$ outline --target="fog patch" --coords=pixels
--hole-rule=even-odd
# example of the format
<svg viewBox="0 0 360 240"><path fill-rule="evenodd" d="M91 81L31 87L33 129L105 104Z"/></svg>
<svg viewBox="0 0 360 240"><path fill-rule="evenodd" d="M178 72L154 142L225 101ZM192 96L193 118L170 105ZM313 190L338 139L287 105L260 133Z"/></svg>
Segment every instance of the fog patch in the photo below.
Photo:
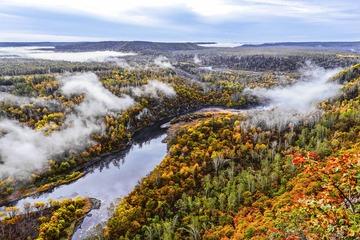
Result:
<svg viewBox="0 0 360 240"><path fill-rule="evenodd" d="M29 58L39 59L52 60L64 61L77 62L105 62L114 61L117 57L132 56L136 54L132 53L126 53L110 51L97 51L93 52L49 52L33 54L27 54L26 57Z"/></svg>
<svg viewBox="0 0 360 240"><path fill-rule="evenodd" d="M41 132L37 132L17 122L4 119L0 120L0 129L2 137L0 139L0 148L1 162L0 175L1 177L10 175L22 178L28 175L34 170L42 168L45 161L46 152L43 143L49 143L43 140L47 139Z"/></svg>
<svg viewBox="0 0 360 240"><path fill-rule="evenodd" d="M49 60L63 61L78 62L105 62L114 61L117 57L132 56L136 54L130 53L125 53L109 51L97 51L95 52L47 52L32 54L26 54L25 57L26 58L42 59Z"/></svg>
<svg viewBox="0 0 360 240"><path fill-rule="evenodd" d="M52 52L53 52L54 47L42 47L33 46L29 47L0 47L0 59L3 58L27 58L27 55L30 54L36 54L45 52L48 50Z"/></svg>
<svg viewBox="0 0 360 240"><path fill-rule="evenodd" d="M198 46L205 47L212 47L229 48L233 48L242 46L247 43L240 43L226 42L223 42L219 43L209 43L197 44Z"/></svg>
<svg viewBox="0 0 360 240"><path fill-rule="evenodd" d="M206 66L204 67L199 67L199 69L206 71L214 71L214 70L212 66Z"/></svg>
<svg viewBox="0 0 360 240"><path fill-rule="evenodd" d="M246 127L261 127L262 129L275 130L280 134L284 130L287 128L292 128L300 124L305 124L309 126L313 125L313 124L319 120L323 112L317 109L310 112L302 113L294 111L284 111L284 109L276 107L272 108L267 109L259 110L261 109L250 110L247 112L248 118L245 123Z"/></svg>
<svg viewBox="0 0 360 240"><path fill-rule="evenodd" d="M249 89L243 90L246 92L259 97L262 101L267 102L263 109L252 110L248 111L248 126L258 126L269 129L276 129L279 133L287 127L296 125L300 123L305 123L309 125L313 124L320 119L322 112L317 108L317 104L333 97L340 93L341 85L335 82L328 81L329 79L342 69L332 69L328 70L308 64L306 68L300 69L301 76L298 82L288 87L277 87L270 89L261 88Z"/></svg>
<svg viewBox="0 0 360 240"><path fill-rule="evenodd" d="M1 162L0 173L0 177L11 176L21 179L25 178L35 171L41 170L46 165L48 160L55 156L71 150L80 150L95 143L90 136L94 133L101 134L105 129L102 119L105 115L120 112L134 105L135 101L129 96L118 97L114 95L102 86L95 74L91 73L85 73L81 74L60 76L57 77L61 84L60 91L67 96L84 94L84 101L75 107L75 112L71 114L67 115L61 130L52 132L50 135L43 135L41 131L36 131L16 121L5 119L0 119L0 158Z"/></svg>
<svg viewBox="0 0 360 240"><path fill-rule="evenodd" d="M154 59L154 64L161 68L173 68L173 67L168 58L164 56L160 56Z"/></svg>
<svg viewBox="0 0 360 240"><path fill-rule="evenodd" d="M292 86L284 87L278 87L270 89L261 88L249 89L245 90L245 91L266 100L270 102L270 104L285 111L289 111L301 113L307 113L315 110L316 104L332 97L339 93L341 85L337 83L328 81L330 77L336 74L341 69L334 69L328 70L318 67L308 66L307 68L301 69L301 79Z"/></svg>
<svg viewBox="0 0 360 240"><path fill-rule="evenodd" d="M102 130L100 126L90 121L81 121L81 119L72 116L67 119L65 125L70 125L61 131L55 132L47 136L24 125L17 122L5 119L0 121L0 130L3 135L0 139L0 154L2 163L0 170L0 176L12 176L19 179L24 179L32 173L41 169L45 166L50 158L65 151L70 149L77 150L95 143L90 138L90 136L93 132Z"/></svg>
<svg viewBox="0 0 360 240"><path fill-rule="evenodd" d="M175 90L169 85L165 83L161 82L157 80L150 80L149 83L140 87L133 88L131 89L134 96L139 96L151 94L150 95L155 98L159 98L158 92L161 92L170 97L174 97L176 94Z"/></svg>
<svg viewBox="0 0 360 240"><path fill-rule="evenodd" d="M195 64L201 64L202 62L200 58L196 55L195 54L193 59Z"/></svg>
<svg viewBox="0 0 360 240"><path fill-rule="evenodd" d="M77 114L80 114L85 117L89 118L97 116L103 116L110 112L118 112L126 109L134 105L135 105L135 101L128 96L118 97L114 95L102 85L97 76L93 73L84 73L82 74L71 75L64 77L58 77L58 81L63 84L61 88L61 92L66 96L69 97L73 95L85 94L85 99L81 104L76 107Z"/></svg>
<svg viewBox="0 0 360 240"><path fill-rule="evenodd" d="M35 59L54 60L59 61L82 62L103 62L116 61L120 57L138 55L135 53L129 53L110 51L100 51L78 52L55 52L53 47L41 47L33 46L31 47L4 47L0 48L0 58L26 58Z"/></svg>
<svg viewBox="0 0 360 240"><path fill-rule="evenodd" d="M124 69L134 69L134 67L130 66L130 65L125 59L121 58L110 58L109 57L108 62L113 62L118 66Z"/></svg>
<svg viewBox="0 0 360 240"><path fill-rule="evenodd" d="M29 97L12 95L12 94L4 92L0 94L0 102L13 106L18 106L30 104L34 104L35 106L42 107L47 107L51 109L55 107L59 106L59 102L55 100L48 100L46 99Z"/></svg>

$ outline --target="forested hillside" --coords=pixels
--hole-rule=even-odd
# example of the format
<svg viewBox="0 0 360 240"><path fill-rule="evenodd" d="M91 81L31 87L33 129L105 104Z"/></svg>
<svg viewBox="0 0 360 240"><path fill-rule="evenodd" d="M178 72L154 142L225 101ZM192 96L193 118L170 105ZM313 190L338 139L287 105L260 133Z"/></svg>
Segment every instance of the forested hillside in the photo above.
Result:
<svg viewBox="0 0 360 240"><path fill-rule="evenodd" d="M139 50L139 54L100 62L75 62L19 58L3 59L0 69L0 202L2 206L0 239L65 239L70 237L87 215L100 201L88 196L74 200L59 201L54 199L16 205L19 199L33 195L50 194L57 186L74 183L93 171L92 166L133 145L134 134L141 138L142 128L170 121L164 153L157 163L161 162L156 168L141 175L120 201L108 205L109 217L89 231L88 239L279 239L359 238L359 166L358 158L360 65L342 70L338 67L347 67L358 61L358 55L339 52L302 52L279 49L278 54L268 48L257 50L243 49L208 50L185 43L172 45L141 42L124 43L128 47L154 45L151 51ZM76 51L115 46L120 42L105 42L63 46L72 48ZM121 159L116 159L117 170L121 168ZM340 73L327 80L334 72ZM110 167L106 163L101 168Z"/></svg>
<svg viewBox="0 0 360 240"><path fill-rule="evenodd" d="M103 42L90 43L92 42L84 43L80 43L64 45L60 45L56 46L56 50L61 51L102 51L107 50L128 52L129 51L139 52L140 51L166 51L189 50L196 50L204 48L192 43L165 43L141 41L107 41Z"/></svg>
<svg viewBox="0 0 360 240"><path fill-rule="evenodd" d="M52 187L54 183L63 183L81 177L81 172L78 171L99 155L123 148L129 143L131 136L135 131L160 119L200 108L204 106L232 106L237 107L252 103L237 94L244 88L242 84L224 80L218 88L213 82L208 84L209 91L204 92L202 86L175 75L171 70L160 70L155 72L150 70L138 71L115 70L98 72L102 85L115 96L129 95L134 99L134 103L119 114L106 113L102 116L95 115L93 121L103 124L103 130L92 132L91 137L95 142L83 149L75 147L68 149L63 154L54 154L48 160L46 171L33 172L29 177L24 178L4 172L0 192L2 202L10 201L7 197L12 195L11 199L24 194L24 191L44 190ZM19 97L8 94L3 96L4 100L1 104L2 116L11 119L18 120L27 127L51 136L55 132L65 130L70 127L67 119L71 118L71 113L79 112L78 106L87 103L86 95L81 89L74 94L64 94L61 88L64 83L57 76L49 74L48 75L20 76L2 80L4 84L13 86L12 93ZM174 92L173 96L166 92L167 88ZM94 76L83 75L85 80ZM26 186L26 190L21 190L22 186ZM157 79L154 83L153 79Z"/></svg>
<svg viewBox="0 0 360 240"><path fill-rule="evenodd" d="M169 154L157 168L148 176L126 197L120 202L104 233L107 239L272 239L317 239L321 238L336 239L358 239L360 235L360 207L359 202L360 192L359 183L360 165L358 157L359 115L359 64L340 73L331 80L343 82L342 93L335 99L325 101L318 106L322 113L318 118L305 118L294 125L290 122L282 129L279 124L267 129L264 125L249 124L249 116L230 113L199 116L192 118L204 117L202 121L186 124L178 128L175 134L169 141Z"/></svg>

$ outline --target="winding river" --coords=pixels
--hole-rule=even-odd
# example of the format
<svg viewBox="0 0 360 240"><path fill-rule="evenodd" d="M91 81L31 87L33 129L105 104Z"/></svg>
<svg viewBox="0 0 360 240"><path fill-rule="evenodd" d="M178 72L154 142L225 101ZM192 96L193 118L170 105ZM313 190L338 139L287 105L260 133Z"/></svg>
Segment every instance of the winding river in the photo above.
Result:
<svg viewBox="0 0 360 240"><path fill-rule="evenodd" d="M47 202L50 198L56 200L60 200L68 198L76 198L77 196L95 198L101 201L101 205L99 209L94 209L89 212L80 226L75 232L72 239L76 240L85 238L89 232L93 231L98 224L104 224L112 213L109 209L118 199L127 195L136 185L140 180L154 169L162 160L166 156L167 150L167 145L163 141L166 136L166 129L160 127L164 122L159 122L154 125L143 129L133 136L133 144L125 150L103 157L103 159L89 168L86 175L79 179L66 185L62 185L49 191L22 199L11 205L15 205L22 209L25 202L33 203L39 201Z"/></svg>
<svg viewBox="0 0 360 240"><path fill-rule="evenodd" d="M119 199L129 194L129 193L143 177L150 173L162 160L167 155L167 144L163 141L167 135L166 133L168 124L168 119L159 122L149 127L143 129L133 135L131 146L121 151L104 156L96 163L87 168L84 176L77 180L68 184L59 186L48 191L24 198L16 202L11 203L12 206L16 205L23 210L23 204L27 202L32 204L39 201L47 203L49 199L60 200L68 198L85 197L94 198L100 200L102 205L97 209L92 209L87 215L84 220L71 238L75 240L87 238L88 234L96 232L96 227L100 225L104 226L107 220L110 218L114 211L113 206L117 203ZM210 111L220 111L225 110L222 108L211 107L198 110L203 112ZM225 109L228 111L239 113L247 110Z"/></svg>

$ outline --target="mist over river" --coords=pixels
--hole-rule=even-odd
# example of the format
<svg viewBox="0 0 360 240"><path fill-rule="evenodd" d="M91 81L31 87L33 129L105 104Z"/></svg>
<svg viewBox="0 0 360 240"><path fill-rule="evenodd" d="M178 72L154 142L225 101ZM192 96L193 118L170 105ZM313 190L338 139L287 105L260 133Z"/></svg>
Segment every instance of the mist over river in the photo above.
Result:
<svg viewBox="0 0 360 240"><path fill-rule="evenodd" d="M124 150L113 153L101 158L99 161L85 170L86 174L81 178L69 184L57 187L49 191L22 199L15 203L21 210L25 202L33 203L39 201L48 202L48 199L60 200L68 198L85 197L94 198L101 201L101 206L97 209L91 210L74 234L72 239L83 239L94 230L97 225L104 225L114 211L110 208L119 200L117 199L127 196L135 186L160 163L167 153L167 144L163 141L166 136L166 129L161 127L167 120L163 120L134 134L131 146ZM253 123L265 122L268 125L270 121L274 125L285 125L289 123L295 123L300 120L297 101L292 101L290 105L288 99L284 97L285 100L279 98L285 88L280 90L270 90L258 89L250 90L256 95L265 97L270 100L270 105L265 105L255 106L251 109L227 109L214 107L204 108L199 111L203 112L210 111L227 111L240 114L247 114L249 118L248 122ZM313 106L314 102L319 102L337 93L338 87L336 84L329 95L321 94L317 91L311 93L306 95L307 103L307 113L305 110L300 112L303 118L312 114L315 108L309 106ZM308 84L314 84L315 80L319 79L311 74L310 83L306 82L301 82L300 87L296 84L286 89L295 89L296 94L302 93ZM329 78L325 77L321 78L322 81L316 81L320 86L329 85L325 80ZM277 93L276 98L273 97L272 91ZM318 99L317 95L321 95L323 99ZM329 88L325 88L327 92Z"/></svg>
<svg viewBox="0 0 360 240"><path fill-rule="evenodd" d="M108 209L117 199L126 196L136 185L141 179L149 173L160 163L167 153L167 145L163 141L166 136L166 130L159 126L165 122L160 122L150 127L144 128L134 135L132 145L126 149L109 155L105 157L95 164L89 167L85 176L69 184L59 186L49 191L25 198L11 204L18 206L21 210L25 202L33 203L39 201L48 202L48 199L60 200L68 198L84 197L95 198L101 201L101 208L91 210L84 220L80 227L74 234L72 239L81 239L85 238L89 229L101 223L105 223L112 213Z"/></svg>

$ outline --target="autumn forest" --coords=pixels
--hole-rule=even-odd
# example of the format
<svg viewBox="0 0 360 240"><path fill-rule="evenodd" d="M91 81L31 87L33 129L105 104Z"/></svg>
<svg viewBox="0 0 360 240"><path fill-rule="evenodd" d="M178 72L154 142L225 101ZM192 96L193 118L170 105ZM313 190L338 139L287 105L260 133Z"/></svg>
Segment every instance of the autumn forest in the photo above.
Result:
<svg viewBox="0 0 360 240"><path fill-rule="evenodd" d="M212 239L360 239L360 233L360 78L360 55L336 46L320 48L309 46L246 46L234 48L204 47L194 43L104 42L64 44L47 49L37 46L32 46L36 51L53 56L60 53L71 54L72 60L50 58L16 56L17 52L0 55L0 239L125 239ZM111 197L100 191L100 178L107 179L104 185L111 185ZM79 53L88 54L98 58L78 59ZM131 157L142 149L141 157ZM17 47L17 51L28 51L28 48ZM104 51L112 56L99 56Z"/></svg>

